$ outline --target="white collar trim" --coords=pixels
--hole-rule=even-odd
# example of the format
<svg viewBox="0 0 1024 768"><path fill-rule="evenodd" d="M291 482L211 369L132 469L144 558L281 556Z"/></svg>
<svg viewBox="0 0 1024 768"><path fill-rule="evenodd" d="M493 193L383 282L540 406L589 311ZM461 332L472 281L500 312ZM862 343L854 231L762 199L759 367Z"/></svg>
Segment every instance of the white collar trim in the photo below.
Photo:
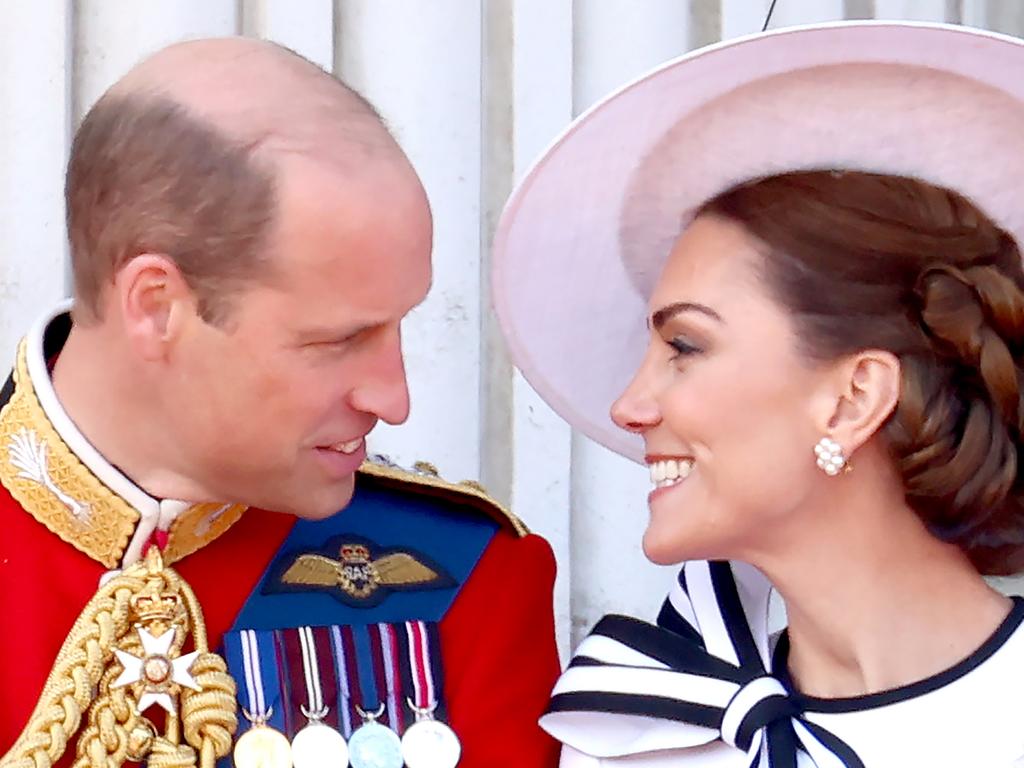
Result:
<svg viewBox="0 0 1024 768"><path fill-rule="evenodd" d="M46 416L63 441L99 480L139 512L140 519L122 560L121 567L126 567L141 559L144 547L156 530L166 531L179 516L191 507L192 503L173 499L159 500L149 495L103 457L81 432L61 405L55 392L44 354L43 340L47 328L59 316L70 312L74 302L69 299L61 302L37 321L28 333L26 356L28 372L35 392Z"/></svg>

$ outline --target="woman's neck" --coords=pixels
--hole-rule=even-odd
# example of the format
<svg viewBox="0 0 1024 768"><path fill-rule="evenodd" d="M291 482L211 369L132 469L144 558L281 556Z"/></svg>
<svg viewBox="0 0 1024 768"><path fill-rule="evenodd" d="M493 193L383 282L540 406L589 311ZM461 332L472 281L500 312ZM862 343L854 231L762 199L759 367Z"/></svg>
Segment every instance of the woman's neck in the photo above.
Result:
<svg viewBox="0 0 1024 768"><path fill-rule="evenodd" d="M854 696L891 689L933 676L972 654L996 629L1010 611L1011 602L987 585L958 547L938 541L900 498L879 505L880 496L867 487L841 503L834 500L792 536L782 557L765 553L749 559L766 573L786 601L789 624L789 673L799 689L809 695L832 698Z"/></svg>

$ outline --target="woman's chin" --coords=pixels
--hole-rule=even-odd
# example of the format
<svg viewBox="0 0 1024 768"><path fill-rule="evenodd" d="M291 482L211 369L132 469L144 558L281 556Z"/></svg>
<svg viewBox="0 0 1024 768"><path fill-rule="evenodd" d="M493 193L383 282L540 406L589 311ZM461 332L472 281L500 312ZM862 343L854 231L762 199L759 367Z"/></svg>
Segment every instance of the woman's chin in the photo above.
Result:
<svg viewBox="0 0 1024 768"><path fill-rule="evenodd" d="M643 537L642 544L642 549L645 556L652 563L664 566L678 564L690 559L696 559L687 552L688 548L681 547L678 541L668 541L653 532L648 528Z"/></svg>
<svg viewBox="0 0 1024 768"><path fill-rule="evenodd" d="M720 533L712 527L704 524L686 531L676 528L667 530L652 520L643 534L642 549L646 558L653 563L659 565L672 565L694 560L709 560L732 559L728 552L734 552L736 547L726 544L727 540L731 544L735 542L717 537L713 539L706 534L711 532Z"/></svg>

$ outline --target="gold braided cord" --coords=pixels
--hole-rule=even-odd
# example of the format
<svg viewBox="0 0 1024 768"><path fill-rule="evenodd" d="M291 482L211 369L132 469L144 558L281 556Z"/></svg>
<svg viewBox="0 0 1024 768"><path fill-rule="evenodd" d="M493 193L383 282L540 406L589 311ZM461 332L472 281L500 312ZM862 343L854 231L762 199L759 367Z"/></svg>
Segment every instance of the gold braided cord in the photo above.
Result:
<svg viewBox="0 0 1024 768"><path fill-rule="evenodd" d="M196 765L196 754L194 749L188 745L174 744L164 738L157 738L147 759L147 768L191 768Z"/></svg>
<svg viewBox="0 0 1024 768"><path fill-rule="evenodd" d="M217 759L230 753L237 725L235 680L227 673L225 662L218 654L206 653L199 656L193 666L193 675L203 691L186 690L181 696L182 717L185 740L199 749L202 768L212 768Z"/></svg>
<svg viewBox="0 0 1024 768"><path fill-rule="evenodd" d="M180 744L178 718L169 718L166 736L145 737L146 727L127 699L124 689L109 689L110 684L117 671L112 669L99 684L101 693L90 712L90 724L79 740L78 755L74 768L117 768L127 759L138 760L144 755L149 766L196 766L198 753L203 768L213 768L217 758L229 753L237 726L235 685L221 656L210 653L201 608L191 588L170 569L163 572L169 587L180 593L191 621L194 643L200 654L191 666L191 673L201 691L186 689L181 696L181 719L187 744ZM185 634L179 631L171 648L175 655L180 652ZM139 649L138 639L134 638L119 647L131 653Z"/></svg>
<svg viewBox="0 0 1024 768"><path fill-rule="evenodd" d="M77 746L77 757L73 768L115 768L132 757L132 736L136 729L144 731L145 727L128 698L128 691L124 688L110 690L109 686L119 674L119 667L111 666L104 674L98 686L99 691L109 691L108 695L97 697L90 708L87 727L79 735ZM136 635L130 635L117 646L133 655L142 647ZM172 649L179 651L184 636L180 632ZM145 747L151 742L147 738Z"/></svg>
<svg viewBox="0 0 1024 768"><path fill-rule="evenodd" d="M89 707L95 690L112 658L115 641L130 629L130 599L142 586L144 569L133 568L113 579L99 590L86 606L65 640L48 677L41 696L26 726L12 748L0 760L0 768L48 768L61 757L69 741L79 729L83 712Z"/></svg>
<svg viewBox="0 0 1024 768"><path fill-rule="evenodd" d="M192 621L194 645L200 653L190 670L201 690L197 692L187 688L181 695L181 713L186 741L200 750L201 768L213 768L217 758L225 756L231 751L234 733L237 729L236 698L237 691L234 679L228 674L226 664L221 656L209 652L208 641L201 607L191 587L180 579L180 589Z"/></svg>
<svg viewBox="0 0 1024 768"><path fill-rule="evenodd" d="M158 554L151 550L152 556L126 570L99 590L80 615L61 649L31 719L12 749L0 759L0 768L49 768L59 759L80 729L84 712L88 712L88 722L78 739L74 768L119 768L126 760L145 761L159 768L200 765L212 768L218 758L229 754L237 725L235 685L221 656L210 652L201 609L192 590L172 569L164 568ZM133 623L133 603L147 588L151 595L154 584L180 596L186 624L177 626L170 656L179 655L191 628L194 646L199 653L189 670L200 690L186 689L180 693L180 715L168 717L164 735L158 734L150 722L138 713L131 687L111 688L122 671L113 654L114 647L136 656L142 648ZM172 625L156 623L161 629Z"/></svg>

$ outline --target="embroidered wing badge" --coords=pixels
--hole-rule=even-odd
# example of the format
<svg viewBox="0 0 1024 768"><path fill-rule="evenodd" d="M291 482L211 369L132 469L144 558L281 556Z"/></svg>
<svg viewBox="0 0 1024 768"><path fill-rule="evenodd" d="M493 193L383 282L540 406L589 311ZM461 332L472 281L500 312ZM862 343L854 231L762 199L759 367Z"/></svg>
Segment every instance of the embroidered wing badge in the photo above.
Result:
<svg viewBox="0 0 1024 768"><path fill-rule="evenodd" d="M378 605L393 591L424 589L440 589L455 586L456 582L446 572L423 555L412 550L387 549L382 551L374 542L352 535L333 538L322 551L290 553L280 560L281 565L275 568L265 587L266 592L296 592L325 591L347 605L355 607L372 607Z"/></svg>

